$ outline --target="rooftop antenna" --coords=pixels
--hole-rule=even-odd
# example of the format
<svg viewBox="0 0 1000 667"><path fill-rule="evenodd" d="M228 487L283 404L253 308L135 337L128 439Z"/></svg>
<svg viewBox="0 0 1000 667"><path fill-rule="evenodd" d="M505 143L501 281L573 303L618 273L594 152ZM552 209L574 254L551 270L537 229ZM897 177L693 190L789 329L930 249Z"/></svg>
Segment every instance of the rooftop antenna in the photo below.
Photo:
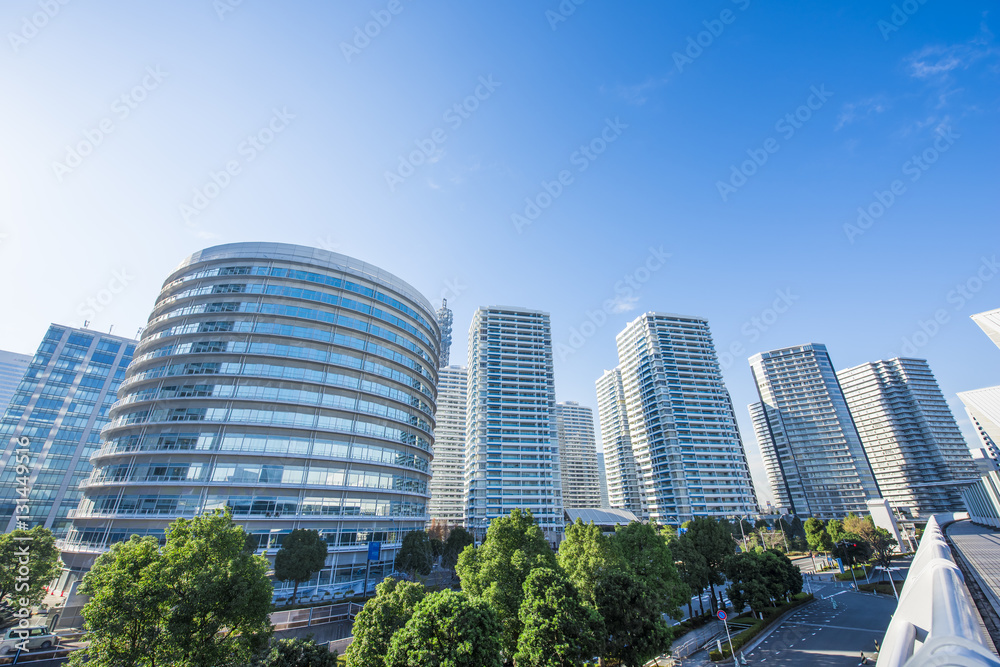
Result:
<svg viewBox="0 0 1000 667"><path fill-rule="evenodd" d="M137 330L135 337L138 341L144 328L143 326L140 326Z"/></svg>
<svg viewBox="0 0 1000 667"><path fill-rule="evenodd" d="M85 329L89 328L90 320L85 320L83 326L84 330Z"/></svg>
<svg viewBox="0 0 1000 667"><path fill-rule="evenodd" d="M114 325L111 325L109 329L109 336L113 331L113 329Z"/></svg>

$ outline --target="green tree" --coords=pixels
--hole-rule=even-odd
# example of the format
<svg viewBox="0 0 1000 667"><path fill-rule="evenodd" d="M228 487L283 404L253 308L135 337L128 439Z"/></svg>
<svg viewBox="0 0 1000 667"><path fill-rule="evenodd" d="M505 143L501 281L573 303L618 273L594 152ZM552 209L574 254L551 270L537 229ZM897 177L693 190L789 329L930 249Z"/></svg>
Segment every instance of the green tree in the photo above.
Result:
<svg viewBox="0 0 1000 667"><path fill-rule="evenodd" d="M484 543L479 548L468 546L460 555L456 569L460 578L462 589L472 597L484 599L496 615L501 629L500 639L503 655L510 657L516 652L518 639L522 629L519 612L524 596L523 586L532 569L539 567L557 568L556 557L529 510L515 509L507 516L491 520Z"/></svg>
<svg viewBox="0 0 1000 667"><path fill-rule="evenodd" d="M772 599L772 592L768 586L768 578L766 574L766 553L744 552L730 556L726 561L724 567L726 576L730 583L727 589L727 594L735 609L739 610L748 606L754 614L760 614L763 609L771 605Z"/></svg>
<svg viewBox="0 0 1000 667"><path fill-rule="evenodd" d="M823 523L820 519L814 517L808 519L804 525L808 547L814 551L823 552L831 551L833 543Z"/></svg>
<svg viewBox="0 0 1000 667"><path fill-rule="evenodd" d="M710 571L706 561L687 535L683 535L671 545L671 550L678 563L677 568L680 581L686 585L692 595L701 593L709 585ZM692 598L688 596L687 602L690 617L694 617ZM704 614L704 604L699 597L700 611Z"/></svg>
<svg viewBox="0 0 1000 667"><path fill-rule="evenodd" d="M312 634L304 638L292 638L273 640L270 652L264 660L258 663L256 667L338 667L337 651L331 651L325 646L318 644L312 639Z"/></svg>
<svg viewBox="0 0 1000 667"><path fill-rule="evenodd" d="M156 574L167 588L169 609L166 619L168 633L176 650L173 665L180 667L218 667L224 665L243 665L267 646L272 628L269 621L273 588L267 573L270 568L267 559L246 549L246 532L233 522L229 509L199 516L191 520L178 519L169 525Z"/></svg>
<svg viewBox="0 0 1000 667"><path fill-rule="evenodd" d="M411 579L415 579L417 574L426 575L430 573L433 562L433 556L429 539L427 533L422 530L415 530L407 533L404 537L399 551L395 559L394 566L396 570L407 573Z"/></svg>
<svg viewBox="0 0 1000 667"><path fill-rule="evenodd" d="M418 583L401 581L391 578L387 578L377 585L375 596L367 601L355 619L352 631L354 639L345 652L347 667L385 667L385 657L394 634L401 630L412 616L416 606L425 596L424 586Z"/></svg>
<svg viewBox="0 0 1000 667"><path fill-rule="evenodd" d="M303 529L295 529L285 536L281 547L276 554L274 564L274 577L281 581L294 581L292 600L296 599L299 585L310 580L312 576L323 568L327 555L327 545L317 530Z"/></svg>
<svg viewBox="0 0 1000 667"><path fill-rule="evenodd" d="M585 524L578 518L576 522L567 526L565 532L565 539L560 543L557 556L558 563L580 594L581 599L592 605L595 605L594 592L598 582L609 570L624 567L617 552L613 549L610 541L594 523Z"/></svg>
<svg viewBox="0 0 1000 667"><path fill-rule="evenodd" d="M851 533L842 533L840 541L833 545L832 553L836 558L840 558L842 563L852 568L854 565L866 563L872 557L872 551L870 545L858 535Z"/></svg>
<svg viewBox="0 0 1000 667"><path fill-rule="evenodd" d="M595 591L597 609L605 624L605 647L603 656L628 667L638 667L669 649L673 632L663 619L660 608L661 600L644 582L631 573L615 570L605 575L598 584Z"/></svg>
<svg viewBox="0 0 1000 667"><path fill-rule="evenodd" d="M612 546L618 554L621 562L625 564L633 574L645 583L650 590L660 600L659 611L677 618L680 605L691 596L688 587L682 584L674 564L674 557L664 538L658 531L655 525L634 521L624 526L617 526L615 532L610 539ZM726 538L731 554L732 544L726 532Z"/></svg>
<svg viewBox="0 0 1000 667"><path fill-rule="evenodd" d="M127 541L113 544L109 550L98 557L90 571L84 577L78 592L91 597L82 610L89 647L71 654L71 663L75 665L85 664L100 667L168 665L170 656L165 621L168 589L154 572L162 559L157 539L151 536L143 538L134 535Z"/></svg>
<svg viewBox="0 0 1000 667"><path fill-rule="evenodd" d="M432 558L436 559L443 555L445 542L441 540L433 537L429 539L429 544L432 556Z"/></svg>
<svg viewBox="0 0 1000 667"><path fill-rule="evenodd" d="M736 550L729 531L716 520L709 517L699 517L685 524L687 530L685 534L705 560L709 571L708 579L713 601L713 611L715 611L715 585L721 585L724 581L722 574L725 562Z"/></svg>
<svg viewBox="0 0 1000 667"><path fill-rule="evenodd" d="M871 549L873 558L877 565L887 568L891 565L892 555L898 543L889 531L883 528L876 528L869 534L863 537Z"/></svg>
<svg viewBox="0 0 1000 667"><path fill-rule="evenodd" d="M44 588L60 573L59 555L51 530L37 526L29 530L15 530L0 536L0 601L8 600L12 607L20 608L27 605L19 604L22 599L28 599L28 606L38 604L46 594ZM27 567L27 575L23 571L23 567ZM22 562L26 557L28 562Z"/></svg>
<svg viewBox="0 0 1000 667"><path fill-rule="evenodd" d="M581 603L576 589L562 572L550 568L540 567L533 570L524 584L525 596L518 615L524 627L518 639L518 649L514 656L515 664L519 667L574 667L602 652L604 628L602 619L596 610Z"/></svg>
<svg viewBox="0 0 1000 667"><path fill-rule="evenodd" d="M803 578L801 572L784 553L776 550L769 550L763 553L764 563L764 574L768 587L772 594L772 598L776 600L783 598L788 599L802 590L803 584Z"/></svg>
<svg viewBox="0 0 1000 667"><path fill-rule="evenodd" d="M835 544L843 539L844 531L843 524L840 520L832 519L826 523L826 531L830 538L832 544Z"/></svg>
<svg viewBox="0 0 1000 667"><path fill-rule="evenodd" d="M447 538L444 543L444 547L442 555L442 566L448 569L454 570L458 560L459 554L463 551L465 547L473 544L474 540L472 534L462 527L454 527L449 533Z"/></svg>
<svg viewBox="0 0 1000 667"><path fill-rule="evenodd" d="M447 589L426 596L416 607L412 616L403 628L392 637L385 663L387 667L501 667L499 625L489 605L483 600L471 599L463 593Z"/></svg>
<svg viewBox="0 0 1000 667"><path fill-rule="evenodd" d="M234 523L228 510L175 521L166 529L166 543L158 548L155 538L133 538L101 556L84 579L80 591L92 597L83 610L88 647L73 654L74 663L102 667L124 665L173 665L181 667L221 667L252 664L267 648L271 632L269 620L272 593L267 560L246 549L246 532Z"/></svg>

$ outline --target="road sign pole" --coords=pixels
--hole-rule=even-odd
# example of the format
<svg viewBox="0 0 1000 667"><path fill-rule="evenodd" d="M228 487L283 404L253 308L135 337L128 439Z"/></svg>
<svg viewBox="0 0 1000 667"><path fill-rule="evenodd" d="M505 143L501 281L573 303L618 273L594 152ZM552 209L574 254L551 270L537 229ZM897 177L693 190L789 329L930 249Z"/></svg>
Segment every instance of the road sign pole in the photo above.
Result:
<svg viewBox="0 0 1000 667"><path fill-rule="evenodd" d="M727 638L729 643L731 654L734 659L734 664L739 664L734 651L728 626L728 621L724 619L724 623L726 630L727 634Z"/></svg>
<svg viewBox="0 0 1000 667"><path fill-rule="evenodd" d="M739 659L735 655L731 639L731 635L728 627L727 614L724 610L719 610L717 613L717 617L724 622L725 627L730 649L731 654L734 659L734 664L737 665L739 664ZM720 654L721 652L721 646L720 648Z"/></svg>

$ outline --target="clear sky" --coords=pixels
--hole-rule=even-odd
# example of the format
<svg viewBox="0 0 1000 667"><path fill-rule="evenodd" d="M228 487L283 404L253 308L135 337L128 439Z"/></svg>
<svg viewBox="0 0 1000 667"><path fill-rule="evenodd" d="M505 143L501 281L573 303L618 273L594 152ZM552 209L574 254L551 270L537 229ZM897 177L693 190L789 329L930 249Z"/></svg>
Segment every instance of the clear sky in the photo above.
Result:
<svg viewBox="0 0 1000 667"><path fill-rule="evenodd" d="M807 342L827 343L837 369L902 354L927 358L971 442L972 435L955 392L1000 383L1000 354L968 316L1000 306L998 149L1000 100L997 18L987 2L795 2L787 1L487 3L386 0L328 3L204 0L162 3L7 0L0 7L0 278L4 287L0 348L31 353L50 321L131 335L143 324L163 279L188 253L216 243L263 239L326 247L378 265L408 281L435 303L447 296L457 321L453 360L464 360L466 328L477 305L504 304L543 309L552 314L558 398L595 406L594 380L617 363L614 337L634 316L652 310L707 317L720 351L739 350L725 369L761 497L769 497L745 406L756 397L746 358L757 351Z"/></svg>

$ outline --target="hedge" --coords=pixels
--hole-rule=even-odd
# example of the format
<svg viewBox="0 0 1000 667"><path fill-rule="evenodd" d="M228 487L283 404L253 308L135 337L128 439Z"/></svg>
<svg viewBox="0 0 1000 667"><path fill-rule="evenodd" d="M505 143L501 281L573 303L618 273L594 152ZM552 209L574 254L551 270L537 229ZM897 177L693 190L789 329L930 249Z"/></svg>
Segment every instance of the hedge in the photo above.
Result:
<svg viewBox="0 0 1000 667"><path fill-rule="evenodd" d="M840 581L852 581L856 578L860 579L869 577L871 572L874 572L874 566L870 566L871 568L859 566L853 567L854 573L853 577L851 573L851 569L849 569L844 572L836 574L836 579Z"/></svg>
<svg viewBox="0 0 1000 667"><path fill-rule="evenodd" d="M813 594L804 592L795 595L792 602L784 604L778 607L770 607L763 610L764 619L755 621L749 628L732 637L732 646L734 651L738 651L758 635L785 612L805 604L813 599ZM716 650L709 651L710 661L716 662L731 657L728 639L723 645L722 653Z"/></svg>

